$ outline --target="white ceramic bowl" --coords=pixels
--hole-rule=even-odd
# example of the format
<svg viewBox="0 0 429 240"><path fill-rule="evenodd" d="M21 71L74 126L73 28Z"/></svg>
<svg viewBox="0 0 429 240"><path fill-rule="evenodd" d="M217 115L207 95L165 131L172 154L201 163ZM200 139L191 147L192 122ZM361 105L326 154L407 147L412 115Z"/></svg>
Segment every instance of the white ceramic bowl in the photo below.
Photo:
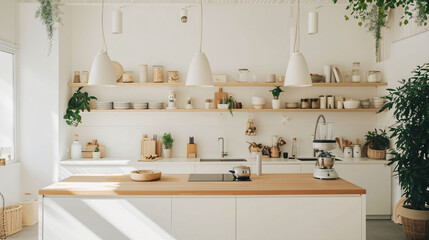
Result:
<svg viewBox="0 0 429 240"><path fill-rule="evenodd" d="M344 101L343 104L345 109L355 109L359 107L359 101L351 100L347 100L349 101Z"/></svg>
<svg viewBox="0 0 429 240"><path fill-rule="evenodd" d="M217 104L218 109L228 109L228 104Z"/></svg>
<svg viewBox="0 0 429 240"><path fill-rule="evenodd" d="M287 107L285 108L293 109L294 108L298 108L299 104L298 102L286 102L285 106Z"/></svg>
<svg viewBox="0 0 429 240"><path fill-rule="evenodd" d="M261 104L265 104L265 98L261 97L252 97L252 104L259 104L257 105Z"/></svg>

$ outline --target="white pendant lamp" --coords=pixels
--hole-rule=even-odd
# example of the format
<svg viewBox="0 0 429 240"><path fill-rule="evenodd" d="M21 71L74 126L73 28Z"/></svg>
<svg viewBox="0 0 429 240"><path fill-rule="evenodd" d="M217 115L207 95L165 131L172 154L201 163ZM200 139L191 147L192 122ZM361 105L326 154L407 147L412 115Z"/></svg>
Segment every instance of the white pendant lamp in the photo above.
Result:
<svg viewBox="0 0 429 240"><path fill-rule="evenodd" d="M91 69L89 78L88 85L105 85L116 86L116 80L112 65L111 60L108 54L105 40L103 22L104 24L104 0L102 0L101 26L102 34L102 49L98 52L93 61Z"/></svg>
<svg viewBox="0 0 429 240"><path fill-rule="evenodd" d="M201 23L200 42L200 50L194 56L189 67L188 73L186 81L186 86L195 86L212 87L213 83L212 74L209 62L204 52L202 52L202 48L203 26L203 13L202 0L200 0L201 14L200 25Z"/></svg>
<svg viewBox="0 0 429 240"><path fill-rule="evenodd" d="M296 21L294 43L293 52L290 57L285 77L285 81L284 86L293 87L307 87L312 85L311 78L307 63L303 54L299 52L299 37L300 29L299 31L300 11L300 0L298 0L297 17Z"/></svg>

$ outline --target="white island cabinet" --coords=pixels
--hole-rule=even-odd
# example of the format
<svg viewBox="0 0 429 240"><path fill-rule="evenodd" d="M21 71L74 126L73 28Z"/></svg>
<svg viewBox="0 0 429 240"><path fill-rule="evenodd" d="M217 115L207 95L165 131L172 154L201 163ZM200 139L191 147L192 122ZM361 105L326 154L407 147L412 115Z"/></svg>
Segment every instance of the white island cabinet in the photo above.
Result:
<svg viewBox="0 0 429 240"><path fill-rule="evenodd" d="M326 240L337 239L362 240L366 239L365 189L341 179L330 181L320 181L313 178L311 174L267 174L260 176L251 175L252 181L236 182L187 182L188 175L163 175L159 181L151 182L132 182L128 175L76 175L38 191L42 197L39 239L46 240L67 240L84 239L123 240L127 239L164 240L257 240L264 239L277 240L289 239L300 240L315 239Z"/></svg>

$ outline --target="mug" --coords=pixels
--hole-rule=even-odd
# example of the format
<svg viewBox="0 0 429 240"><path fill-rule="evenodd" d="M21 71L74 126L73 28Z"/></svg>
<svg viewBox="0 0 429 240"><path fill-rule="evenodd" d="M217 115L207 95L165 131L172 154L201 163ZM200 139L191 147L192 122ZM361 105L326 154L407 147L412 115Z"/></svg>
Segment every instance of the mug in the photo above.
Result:
<svg viewBox="0 0 429 240"><path fill-rule="evenodd" d="M274 74L267 74L266 77L266 82L271 82L269 83L274 82L276 81L276 75Z"/></svg>

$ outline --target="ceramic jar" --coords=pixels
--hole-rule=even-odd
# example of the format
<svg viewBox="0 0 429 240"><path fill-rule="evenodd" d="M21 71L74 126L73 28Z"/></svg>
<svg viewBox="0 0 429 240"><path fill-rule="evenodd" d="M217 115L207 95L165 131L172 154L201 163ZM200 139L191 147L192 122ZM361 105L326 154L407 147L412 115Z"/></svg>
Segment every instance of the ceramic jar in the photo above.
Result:
<svg viewBox="0 0 429 240"><path fill-rule="evenodd" d="M345 147L344 150L344 158L351 158L353 156L352 153L353 151L351 147Z"/></svg>

